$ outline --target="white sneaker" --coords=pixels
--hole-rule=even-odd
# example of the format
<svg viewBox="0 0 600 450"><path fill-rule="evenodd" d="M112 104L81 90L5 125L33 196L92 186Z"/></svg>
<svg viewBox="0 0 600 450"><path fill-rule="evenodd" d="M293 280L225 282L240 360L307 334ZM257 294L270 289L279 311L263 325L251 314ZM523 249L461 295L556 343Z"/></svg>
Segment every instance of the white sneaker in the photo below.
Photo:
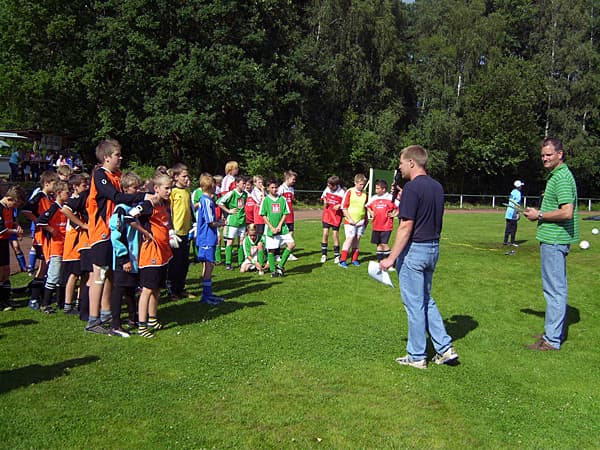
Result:
<svg viewBox="0 0 600 450"><path fill-rule="evenodd" d="M402 365L410 366L419 369L426 369L427 367L427 360L425 359L418 361L414 361L410 359L409 355L405 355L407 356L397 358L395 361L399 364Z"/></svg>
<svg viewBox="0 0 600 450"><path fill-rule="evenodd" d="M340 260L340 257L338 256L336 256L333 261L335 265L336 264L339 264Z"/></svg>
<svg viewBox="0 0 600 450"><path fill-rule="evenodd" d="M320 259L321 264L322 263L325 263L327 259L327 256L326 255L322 255Z"/></svg>
<svg viewBox="0 0 600 450"><path fill-rule="evenodd" d="M436 354L431 361L439 365L448 363L455 360L459 357L457 353L453 347L452 346L446 350L443 354Z"/></svg>
<svg viewBox="0 0 600 450"><path fill-rule="evenodd" d="M296 255L290 254L288 258L288 260L295 261L299 259L295 256Z"/></svg>

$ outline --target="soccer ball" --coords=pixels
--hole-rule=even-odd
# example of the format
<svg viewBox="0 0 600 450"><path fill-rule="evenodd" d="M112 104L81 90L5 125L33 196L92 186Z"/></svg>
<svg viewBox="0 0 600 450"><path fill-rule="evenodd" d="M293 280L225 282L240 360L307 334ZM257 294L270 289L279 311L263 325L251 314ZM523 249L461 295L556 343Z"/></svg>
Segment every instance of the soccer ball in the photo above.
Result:
<svg viewBox="0 0 600 450"><path fill-rule="evenodd" d="M598 235L600 232L600 230L597 228L593 228L592 230L592 234L594 235Z"/></svg>
<svg viewBox="0 0 600 450"><path fill-rule="evenodd" d="M585 250L589 249L590 245L590 243L588 241L584 240L582 240L579 245L582 250Z"/></svg>

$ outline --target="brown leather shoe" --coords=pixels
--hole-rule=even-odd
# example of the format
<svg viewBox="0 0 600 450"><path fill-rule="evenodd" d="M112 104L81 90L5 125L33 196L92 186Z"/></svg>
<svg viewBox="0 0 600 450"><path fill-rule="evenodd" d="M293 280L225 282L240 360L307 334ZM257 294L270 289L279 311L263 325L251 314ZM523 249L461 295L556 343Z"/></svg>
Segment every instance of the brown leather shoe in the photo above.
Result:
<svg viewBox="0 0 600 450"><path fill-rule="evenodd" d="M531 350L546 351L557 351L560 349L557 349L550 345L546 340L542 339L540 339L534 343L526 346L526 348Z"/></svg>

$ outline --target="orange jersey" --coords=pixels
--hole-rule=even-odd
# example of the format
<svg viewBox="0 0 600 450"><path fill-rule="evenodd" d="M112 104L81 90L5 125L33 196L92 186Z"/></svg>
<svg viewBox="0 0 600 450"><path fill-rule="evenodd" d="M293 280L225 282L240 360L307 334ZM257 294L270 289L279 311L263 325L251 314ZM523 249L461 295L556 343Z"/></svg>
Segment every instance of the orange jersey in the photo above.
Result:
<svg viewBox="0 0 600 450"><path fill-rule="evenodd" d="M94 170L90 186L90 193L87 202L87 210L89 217L88 228L89 241L92 246L97 243L110 240L110 235L109 220L114 211L116 204L123 203L129 205L143 201L145 193L131 194L126 194L121 191L120 181L121 175L120 171L111 172L103 167Z"/></svg>
<svg viewBox="0 0 600 450"><path fill-rule="evenodd" d="M44 255L47 261L53 256L63 256L64 245L65 239L67 220L66 216L61 212L62 206L55 202L38 219L38 227L51 226L54 230L54 234L51 235L47 230L44 230L42 244Z"/></svg>
<svg viewBox="0 0 600 450"><path fill-rule="evenodd" d="M8 232L8 230L16 228L14 220L14 208L9 208L0 203L0 239L8 239L12 236Z"/></svg>
<svg viewBox="0 0 600 450"><path fill-rule="evenodd" d="M80 260L80 250L90 248L88 235L86 230L76 227L69 220L67 224L63 256L63 261L75 261ZM63 207L74 213L82 222L86 223L88 222L87 211L85 207L89 192L87 192L71 197L67 203Z"/></svg>
<svg viewBox="0 0 600 450"><path fill-rule="evenodd" d="M37 218L44 212L50 208L53 203L53 200L46 193L40 190L32 196L22 210L23 213L30 213ZM41 245L44 239L43 234L43 230L36 224L36 226L34 234L33 245Z"/></svg>
<svg viewBox="0 0 600 450"><path fill-rule="evenodd" d="M168 264L173 255L169 242L169 232L171 220L169 204L159 204L154 207L151 215L143 220L145 226L150 226L150 231L153 237L152 241L147 240L143 242L140 248L139 263L139 268L150 267L159 267Z"/></svg>

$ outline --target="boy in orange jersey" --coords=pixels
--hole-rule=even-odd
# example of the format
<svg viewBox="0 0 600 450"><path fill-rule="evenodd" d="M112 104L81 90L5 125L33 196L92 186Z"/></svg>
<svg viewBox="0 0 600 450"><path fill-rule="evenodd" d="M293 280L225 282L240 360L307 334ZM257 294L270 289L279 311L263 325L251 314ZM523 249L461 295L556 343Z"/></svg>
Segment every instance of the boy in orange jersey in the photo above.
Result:
<svg viewBox="0 0 600 450"><path fill-rule="evenodd" d="M81 287L80 292L84 290L84 286L87 281L87 276L88 272L82 272L81 249L87 247L87 222L88 220L85 208L85 203L89 189L90 176L86 173L71 175L68 181L72 191L72 195L62 208L62 213L68 218L65 240L63 255L63 276L61 281L61 285L65 286L64 313L69 314L77 314L77 302L73 302L77 280L81 277ZM85 273L85 277L81 275Z"/></svg>
<svg viewBox="0 0 600 450"><path fill-rule="evenodd" d="M154 337L154 331L162 328L162 324L157 320L157 310L161 287L165 284L168 264L173 254L171 246L175 246L177 236L172 227L169 202L172 186L172 180L168 175L160 174L153 179L154 192L160 200L151 209L150 202L145 202L137 208L141 211L140 220L141 224L152 235L152 239L146 239L140 247L139 262L140 283L142 290L139 298L138 315L139 322L138 333L141 337L150 338ZM135 212L131 213L135 216Z"/></svg>
<svg viewBox="0 0 600 450"><path fill-rule="evenodd" d="M40 175L40 184L41 188L32 195L22 210L23 215L35 224L35 230L32 245L37 259L41 261L30 285L31 293L31 298L29 304L30 308L38 310L41 299L47 268L47 260L45 262L42 247L43 235L43 231L37 224L37 218L53 204L54 185L59 180L56 172L46 171Z"/></svg>
<svg viewBox="0 0 600 450"><path fill-rule="evenodd" d="M61 181L55 183L55 192L56 200L38 219L37 225L44 230L44 236L43 247L45 260L48 261L48 270L40 310L47 314L51 314L55 312L50 305L54 292L57 291L57 302L60 308L63 301L62 291L59 285L61 277L62 264L67 218L61 211L64 204L68 201L70 194L68 183Z"/></svg>
<svg viewBox="0 0 600 450"><path fill-rule="evenodd" d="M19 186L12 186L6 192L0 200L0 310L5 311L12 310L14 306L10 299L11 292L10 275L10 246L9 241L12 236L16 236L20 240L23 235L23 231L16 221L14 221L14 210L24 203L26 199L25 191Z"/></svg>
<svg viewBox="0 0 600 450"><path fill-rule="evenodd" d="M111 280L112 246L110 240L109 220L114 210L116 204L121 203L132 205L140 202L145 199L156 200L156 196L142 193L130 194L123 193L120 186L121 173L119 169L122 161L121 145L117 140L103 140L96 148L96 158L102 164L93 172L87 204L87 209L89 218L88 227L88 233L91 247L90 254L92 265L89 284L89 313L86 331L101 334L107 334L111 331L102 324L110 320L110 301L112 284Z"/></svg>

